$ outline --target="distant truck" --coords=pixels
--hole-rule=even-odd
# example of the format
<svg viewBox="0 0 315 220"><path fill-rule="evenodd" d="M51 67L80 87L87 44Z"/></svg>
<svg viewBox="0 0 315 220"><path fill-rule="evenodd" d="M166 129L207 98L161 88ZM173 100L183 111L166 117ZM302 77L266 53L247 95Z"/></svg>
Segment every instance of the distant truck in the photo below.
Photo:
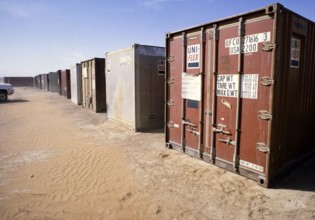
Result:
<svg viewBox="0 0 315 220"><path fill-rule="evenodd" d="M14 89L13 89L11 84L7 83L0 83L0 102L2 101L6 101L8 97L8 95L10 95L14 94Z"/></svg>

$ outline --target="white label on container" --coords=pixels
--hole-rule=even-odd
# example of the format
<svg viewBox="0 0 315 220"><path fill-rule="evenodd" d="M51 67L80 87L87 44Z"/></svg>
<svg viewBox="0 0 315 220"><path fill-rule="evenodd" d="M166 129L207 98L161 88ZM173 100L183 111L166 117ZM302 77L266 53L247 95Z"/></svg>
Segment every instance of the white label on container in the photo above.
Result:
<svg viewBox="0 0 315 220"><path fill-rule="evenodd" d="M183 72L182 75L182 97L183 99L187 99L199 101L201 100L201 75L196 75L188 74Z"/></svg>
<svg viewBox="0 0 315 220"><path fill-rule="evenodd" d="M230 97L237 97L238 87L238 77L235 73L235 75L230 74L232 75L218 75L217 78L217 96Z"/></svg>
<svg viewBox="0 0 315 220"><path fill-rule="evenodd" d="M225 75L218 75L217 78L217 96L226 97L237 97L239 84L238 79L238 75L236 74L229 74ZM242 98L251 99L257 99L258 97L258 74L243 74L241 80L241 96Z"/></svg>
<svg viewBox="0 0 315 220"><path fill-rule="evenodd" d="M125 66L130 65L131 61L131 57L129 56L122 56L124 57L120 57L120 66Z"/></svg>
<svg viewBox="0 0 315 220"><path fill-rule="evenodd" d="M241 96L242 98L253 99L257 99L258 94L258 74L245 74L243 75L242 76L242 92Z"/></svg>
<svg viewBox="0 0 315 220"><path fill-rule="evenodd" d="M250 53L257 52L258 50L258 43L269 42L271 38L271 33L269 32L263 32L265 33L260 33L251 35L247 35L242 38L242 42L241 49L242 53ZM225 40L225 48L229 48L229 54L232 55L239 54L240 38L238 37L234 38L230 38Z"/></svg>
<svg viewBox="0 0 315 220"><path fill-rule="evenodd" d="M165 75L165 60L157 60L157 70L158 74Z"/></svg>
<svg viewBox="0 0 315 220"><path fill-rule="evenodd" d="M264 167L258 165L242 160L240 160L240 165L244 166L245 167L252 168L250 169L256 170L260 172L264 172Z"/></svg>
<svg viewBox="0 0 315 220"><path fill-rule="evenodd" d="M82 78L87 78L87 74L88 76L87 71L87 67L83 67L82 72Z"/></svg>
<svg viewBox="0 0 315 220"><path fill-rule="evenodd" d="M299 68L300 53L301 41L299 39L293 38L292 37L291 44L291 62L290 66L294 68Z"/></svg>
<svg viewBox="0 0 315 220"><path fill-rule="evenodd" d="M187 67L188 69L192 69L199 68L200 60L200 45L198 44L194 44L196 45L191 45L187 46Z"/></svg>

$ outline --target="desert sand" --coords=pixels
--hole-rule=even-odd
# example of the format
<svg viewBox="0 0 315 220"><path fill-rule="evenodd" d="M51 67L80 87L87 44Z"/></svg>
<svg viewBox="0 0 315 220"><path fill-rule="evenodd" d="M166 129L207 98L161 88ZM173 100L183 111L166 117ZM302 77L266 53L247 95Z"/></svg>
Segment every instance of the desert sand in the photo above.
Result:
<svg viewBox="0 0 315 220"><path fill-rule="evenodd" d="M241 219L315 219L315 156L311 157L303 164L295 169L278 184L271 189L264 188L252 181L176 151L165 148L163 131L159 130L145 133L135 133L107 120L105 113L94 113L75 105L65 98L56 94L31 88L15 88L15 94L9 97L8 101L0 104L0 219L63 219L70 220L109 219Z"/></svg>

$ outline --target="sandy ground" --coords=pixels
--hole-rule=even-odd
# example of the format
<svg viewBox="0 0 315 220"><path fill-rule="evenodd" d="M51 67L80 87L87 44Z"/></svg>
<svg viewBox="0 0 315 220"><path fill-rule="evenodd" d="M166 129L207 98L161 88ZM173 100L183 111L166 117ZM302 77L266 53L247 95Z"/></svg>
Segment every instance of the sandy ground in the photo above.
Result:
<svg viewBox="0 0 315 220"><path fill-rule="evenodd" d="M277 219L315 219L315 157L312 157L299 167L291 172L283 181L272 189L261 188L257 183L178 152L165 148L163 131L147 133L134 133L106 120L106 114L98 114L85 110L59 95L30 88L15 88L15 94L9 97L9 101L0 105L0 219L65 219L69 220L106 219Z"/></svg>

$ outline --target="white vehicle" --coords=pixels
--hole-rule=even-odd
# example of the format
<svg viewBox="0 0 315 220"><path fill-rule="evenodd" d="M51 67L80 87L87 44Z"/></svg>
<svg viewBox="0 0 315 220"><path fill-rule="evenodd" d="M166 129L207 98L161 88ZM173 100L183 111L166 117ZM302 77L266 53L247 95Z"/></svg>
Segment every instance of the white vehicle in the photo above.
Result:
<svg viewBox="0 0 315 220"><path fill-rule="evenodd" d="M13 89L11 84L7 83L0 83L0 102L2 101L6 101L8 97L8 95L10 95L14 94L14 89Z"/></svg>

